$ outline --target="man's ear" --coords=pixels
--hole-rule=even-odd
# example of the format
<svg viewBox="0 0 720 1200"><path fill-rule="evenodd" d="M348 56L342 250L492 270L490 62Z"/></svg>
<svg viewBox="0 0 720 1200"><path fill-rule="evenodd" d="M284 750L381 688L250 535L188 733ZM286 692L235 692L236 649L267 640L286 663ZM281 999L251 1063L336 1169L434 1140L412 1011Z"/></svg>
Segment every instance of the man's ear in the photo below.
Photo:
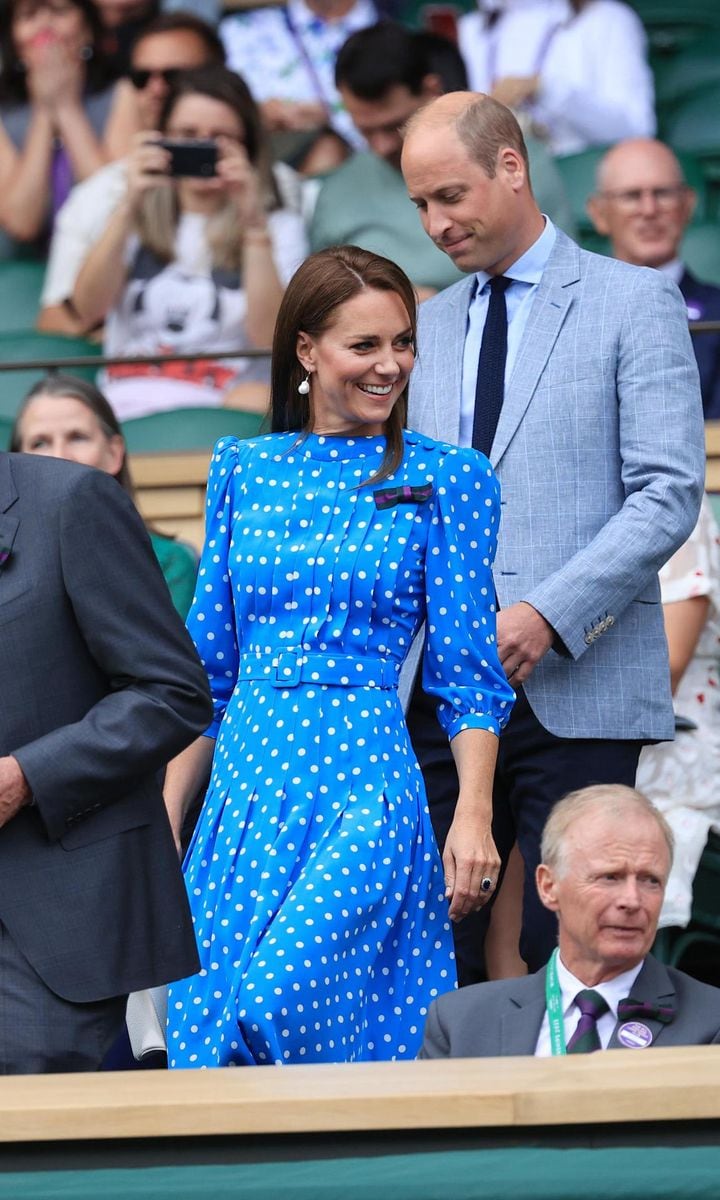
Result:
<svg viewBox="0 0 720 1200"><path fill-rule="evenodd" d="M604 236L609 236L609 228L605 214L604 203L599 197L591 194L586 203L586 210L597 232Z"/></svg>
<svg viewBox="0 0 720 1200"><path fill-rule="evenodd" d="M536 886L541 903L548 909L554 912L558 910L557 892L555 876L553 871L548 865L541 863L536 870Z"/></svg>
<svg viewBox="0 0 720 1200"><path fill-rule="evenodd" d="M313 340L309 335L302 331L298 333L296 344L296 355L303 368L308 372L314 370L315 360L315 348Z"/></svg>

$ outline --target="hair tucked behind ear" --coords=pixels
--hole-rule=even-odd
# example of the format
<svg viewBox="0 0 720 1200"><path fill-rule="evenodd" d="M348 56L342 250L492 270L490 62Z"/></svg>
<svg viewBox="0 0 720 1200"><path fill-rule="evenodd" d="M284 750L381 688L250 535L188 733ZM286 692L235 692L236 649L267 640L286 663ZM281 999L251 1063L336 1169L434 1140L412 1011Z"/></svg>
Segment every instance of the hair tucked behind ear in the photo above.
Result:
<svg viewBox="0 0 720 1200"><path fill-rule="evenodd" d="M367 288L396 293L400 297L407 312L414 344L416 339L417 303L413 286L403 271L390 260L354 246L338 246L325 249L307 258L290 281L279 310L273 342L271 385L271 415L273 432L310 431L312 422L310 398L297 392L304 372L297 357L297 340L301 332L317 337L330 327L337 309ZM385 478L397 469L403 456L403 431L407 413L407 386L394 406L386 424L386 451L378 472L371 477L373 482Z"/></svg>

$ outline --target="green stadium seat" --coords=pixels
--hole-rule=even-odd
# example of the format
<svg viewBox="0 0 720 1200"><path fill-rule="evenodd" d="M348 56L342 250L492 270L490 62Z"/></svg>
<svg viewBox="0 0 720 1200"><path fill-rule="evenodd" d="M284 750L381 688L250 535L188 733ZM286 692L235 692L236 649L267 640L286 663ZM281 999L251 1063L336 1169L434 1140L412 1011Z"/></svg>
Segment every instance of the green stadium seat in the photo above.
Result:
<svg viewBox="0 0 720 1200"><path fill-rule="evenodd" d="M586 210L586 201L594 190L597 167L609 146L592 148L577 154L563 156L555 159L555 164L562 178L575 222L584 245L584 234L597 236Z"/></svg>
<svg viewBox="0 0 720 1200"><path fill-rule="evenodd" d="M652 55L652 64L655 82L656 106L659 113L661 129L665 111L685 97L705 87L720 84L720 27L717 32L698 39L675 53Z"/></svg>
<svg viewBox="0 0 720 1200"><path fill-rule="evenodd" d="M684 97L665 115L663 132L665 139L677 152L693 154L701 158L708 157L720 159L720 83L707 85Z"/></svg>
<svg viewBox="0 0 720 1200"><path fill-rule="evenodd" d="M263 430L265 416L230 408L212 408L202 407L171 410L129 420L123 424L123 431L130 453L152 453L166 451L175 452L210 449L221 436L230 435L243 438L255 436Z"/></svg>
<svg viewBox="0 0 720 1200"><path fill-rule="evenodd" d="M720 7L716 0L631 0L631 5L639 15L646 29L651 49L658 50L680 47L691 44L693 40L709 31L720 30Z"/></svg>
<svg viewBox="0 0 720 1200"><path fill-rule="evenodd" d="M63 359L75 357L99 356L99 346L84 339L36 332L31 329L8 332L4 330L0 334L0 363L39 360L52 360L58 369L63 369ZM29 389L48 372L41 368L6 372L0 372L0 416L12 418ZM93 381L97 370L90 366L83 368L67 368L72 373ZM3 277L3 268L0 264L0 284Z"/></svg>
<svg viewBox="0 0 720 1200"><path fill-rule="evenodd" d="M5 417L0 417L0 447L3 449L9 449L10 438L12 430L13 423L12 419Z"/></svg>
<svg viewBox="0 0 720 1200"><path fill-rule="evenodd" d="M33 328L38 315L40 298L45 272L45 264L41 261L18 259L10 259L5 261L0 261L0 331L4 333L15 331L24 332Z"/></svg>

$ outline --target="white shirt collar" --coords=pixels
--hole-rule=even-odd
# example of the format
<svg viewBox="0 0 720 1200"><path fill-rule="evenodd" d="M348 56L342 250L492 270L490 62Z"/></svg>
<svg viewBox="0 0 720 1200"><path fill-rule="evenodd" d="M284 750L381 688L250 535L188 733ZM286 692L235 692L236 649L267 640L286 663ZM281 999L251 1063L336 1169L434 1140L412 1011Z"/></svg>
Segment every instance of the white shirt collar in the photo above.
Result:
<svg viewBox="0 0 720 1200"><path fill-rule="evenodd" d="M549 218L544 216L545 224L543 231L533 244L504 272L504 276L510 278L514 281L535 285L539 283L553 248L556 238L556 230ZM476 273L476 296L492 277L482 270Z"/></svg>
<svg viewBox="0 0 720 1200"><path fill-rule="evenodd" d="M634 967L608 981L598 984L594 988L607 1002L613 1019L617 1021L617 1012L618 1004L629 996L643 965L642 961ZM567 1016L574 1006L575 998L579 992L587 988L586 984L573 975L565 966L559 954L557 960L557 974L561 991L563 1015Z"/></svg>

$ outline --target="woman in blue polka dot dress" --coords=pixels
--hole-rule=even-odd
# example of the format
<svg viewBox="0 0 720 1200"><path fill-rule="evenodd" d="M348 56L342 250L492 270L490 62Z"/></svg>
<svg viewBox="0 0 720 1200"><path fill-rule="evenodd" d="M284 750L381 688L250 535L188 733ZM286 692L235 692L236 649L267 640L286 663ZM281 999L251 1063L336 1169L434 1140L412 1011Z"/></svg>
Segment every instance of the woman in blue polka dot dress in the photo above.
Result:
<svg viewBox="0 0 720 1200"><path fill-rule="evenodd" d="M407 382L414 360L415 300L410 282L393 263L351 246L322 251L305 262L288 287L277 323L273 352L273 434L248 440L224 439L215 447L208 486L207 534L189 626L211 680L216 722L168 768L167 803L174 830L212 761L210 785L184 868L202 963L200 974L172 986L169 999L168 1057L171 1067L399 1059L417 1055L430 1000L456 985L450 924L481 904L500 867L490 830L492 777L499 733L514 699L496 655L492 570L499 515L498 484L484 456L403 431ZM411 748L396 687L401 665L423 620L427 628L424 685L439 698L438 717L451 739L461 781L457 810L442 864L433 837L421 774Z"/></svg>

